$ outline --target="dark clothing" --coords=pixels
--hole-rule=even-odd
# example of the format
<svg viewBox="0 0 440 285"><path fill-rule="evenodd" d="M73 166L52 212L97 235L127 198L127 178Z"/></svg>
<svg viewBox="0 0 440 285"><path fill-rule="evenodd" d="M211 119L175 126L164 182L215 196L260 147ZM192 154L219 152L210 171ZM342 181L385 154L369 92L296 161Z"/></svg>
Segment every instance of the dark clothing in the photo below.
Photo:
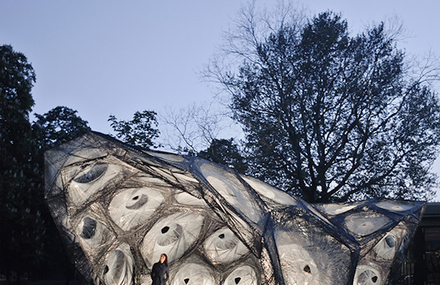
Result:
<svg viewBox="0 0 440 285"><path fill-rule="evenodd" d="M153 285L166 285L166 281L168 280L169 276L168 267L163 263L158 262L154 264L151 272L152 284Z"/></svg>

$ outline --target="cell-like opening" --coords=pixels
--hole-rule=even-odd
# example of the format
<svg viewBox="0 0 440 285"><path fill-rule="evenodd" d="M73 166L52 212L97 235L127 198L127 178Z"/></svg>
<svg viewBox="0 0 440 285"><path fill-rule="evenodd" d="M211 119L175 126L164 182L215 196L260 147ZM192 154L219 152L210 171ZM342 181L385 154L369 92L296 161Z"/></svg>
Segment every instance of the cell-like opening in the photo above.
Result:
<svg viewBox="0 0 440 285"><path fill-rule="evenodd" d="M127 203L126 208L131 210L135 210L139 209L148 202L148 196L144 194L139 195L135 196L131 199L132 203L134 200L134 203L132 204L128 204Z"/></svg>
<svg viewBox="0 0 440 285"><path fill-rule="evenodd" d="M199 234L203 224L204 217L196 213L181 212L166 217L159 220L147 233L144 237L140 250L142 255L147 262L147 266L150 268L153 263L157 261L162 253L166 253L168 256L168 261L171 262L176 259L181 257L185 252L194 242L197 238ZM182 278L180 282L184 282Z"/></svg>
<svg viewBox="0 0 440 285"><path fill-rule="evenodd" d="M361 285L365 285L374 284L378 281L378 277L374 272L370 270L366 270L359 275L358 280L358 284Z"/></svg>
<svg viewBox="0 0 440 285"><path fill-rule="evenodd" d="M170 227L168 226L163 227L161 230L162 235L157 236L157 244L161 246L166 246L175 242L179 239L182 234L183 230L181 225L177 224L175 224Z"/></svg>
<svg viewBox="0 0 440 285"><path fill-rule="evenodd" d="M345 225L349 231L357 235L361 236L365 236L370 234L392 223L392 220L383 214L367 212L361 212L348 215L345 219Z"/></svg>
<svg viewBox="0 0 440 285"><path fill-rule="evenodd" d="M128 244L121 244L118 248L111 252L109 254L105 262L105 266L103 270L102 278L103 284L126 285L131 285L133 282L132 278L133 276L133 261Z"/></svg>
<svg viewBox="0 0 440 285"><path fill-rule="evenodd" d="M391 248L395 247L396 243L396 238L394 236L390 235L388 235L385 239L387 245Z"/></svg>
<svg viewBox="0 0 440 285"><path fill-rule="evenodd" d="M311 273L311 270L309 265L306 265L303 270L305 271L303 272L310 273Z"/></svg>
<svg viewBox="0 0 440 285"><path fill-rule="evenodd" d="M85 239L92 239L95 234L97 225L96 221L92 219L89 217L85 217L83 220L83 226L82 230L81 237Z"/></svg>
<svg viewBox="0 0 440 285"><path fill-rule="evenodd" d="M258 281L257 276L255 271L252 267L245 265L246 266L241 266L232 271L225 280L224 285L234 285L238 284L243 285L257 285Z"/></svg>
<svg viewBox="0 0 440 285"><path fill-rule="evenodd" d="M206 266L196 263L188 263L179 268L175 276L170 284L173 285L180 285L184 284L193 285L209 285L220 284L216 283L211 271Z"/></svg>
<svg viewBox="0 0 440 285"><path fill-rule="evenodd" d="M211 235L207 238L204 245L205 251L209 259L214 263L226 263L234 261L238 259L242 256L246 254L248 250L245 246L231 230L226 228L221 228L223 229L218 230Z"/></svg>
<svg viewBox="0 0 440 285"><path fill-rule="evenodd" d="M374 285L381 284L381 279L378 271L372 267L367 265L361 265L356 269L355 278L353 284L356 285Z"/></svg>
<svg viewBox="0 0 440 285"><path fill-rule="evenodd" d="M104 174L107 169L108 165L104 163L98 163L93 166L85 173L75 178L74 179L75 182L84 184L85 183L90 183L96 180L102 176Z"/></svg>
<svg viewBox="0 0 440 285"><path fill-rule="evenodd" d="M115 223L124 230L130 230L146 222L154 213L154 212L164 200L164 198L161 192L154 188L148 188L141 184L143 181L139 181L135 180L134 182L139 182L141 188L128 188L121 191L114 196L108 208L109 214Z"/></svg>
<svg viewBox="0 0 440 285"><path fill-rule="evenodd" d="M124 270L125 262L125 256L123 252L119 250L115 250L114 255L113 267L112 278L115 280L119 280Z"/></svg>

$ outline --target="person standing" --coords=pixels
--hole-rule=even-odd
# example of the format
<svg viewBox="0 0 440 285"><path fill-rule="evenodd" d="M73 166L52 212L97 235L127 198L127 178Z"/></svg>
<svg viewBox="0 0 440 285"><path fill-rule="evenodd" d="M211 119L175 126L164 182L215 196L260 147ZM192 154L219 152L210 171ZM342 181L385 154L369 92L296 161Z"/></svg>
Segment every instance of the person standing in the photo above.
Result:
<svg viewBox="0 0 440 285"><path fill-rule="evenodd" d="M151 275L152 281L152 285L165 285L168 280L169 276L168 265L167 255L163 253L164 254L161 254L159 262L155 263L152 268Z"/></svg>

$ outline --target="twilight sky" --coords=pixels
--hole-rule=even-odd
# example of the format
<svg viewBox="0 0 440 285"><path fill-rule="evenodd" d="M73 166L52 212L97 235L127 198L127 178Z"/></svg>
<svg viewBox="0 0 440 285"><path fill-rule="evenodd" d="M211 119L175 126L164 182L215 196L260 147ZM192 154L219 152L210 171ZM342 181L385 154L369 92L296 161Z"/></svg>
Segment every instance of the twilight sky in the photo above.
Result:
<svg viewBox="0 0 440 285"><path fill-rule="evenodd" d="M209 86L201 81L198 73L208 61L222 41L222 33L230 26L241 5L249 2L242 0L134 0L130 1L102 0L89 1L83 0L69 1L47 0L0 0L0 45L9 44L17 51L24 53L36 71L37 81L33 89L33 96L35 101L34 112L42 114L57 106L66 106L78 111L79 116L88 121L92 129L105 133L112 132L107 119L111 113L119 119L130 120L135 111L154 110L161 114L167 108L181 108L195 102L210 102L213 95ZM399 18L405 27L407 37L398 45L409 54L422 56L430 51L440 56L440 18L438 14L440 4L439 0L402 0L398 1L384 0L303 0L295 2L305 7L312 15L329 10L339 13L347 20L350 30L356 33L363 30L366 25L393 18ZM257 5L270 8L277 0L256 0ZM433 168L440 174L440 162Z"/></svg>

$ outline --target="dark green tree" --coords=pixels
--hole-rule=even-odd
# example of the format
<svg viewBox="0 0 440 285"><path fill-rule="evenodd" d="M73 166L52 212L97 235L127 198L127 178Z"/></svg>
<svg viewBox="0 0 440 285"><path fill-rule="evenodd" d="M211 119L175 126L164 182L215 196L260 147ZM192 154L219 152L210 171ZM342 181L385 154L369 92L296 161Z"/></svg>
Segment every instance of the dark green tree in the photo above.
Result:
<svg viewBox="0 0 440 285"><path fill-rule="evenodd" d="M205 150L201 151L196 155L200 157L222 165L227 166L235 170L240 173L245 173L247 169L247 166L243 157L237 145L234 143L233 138L229 139L213 139L211 145Z"/></svg>
<svg viewBox="0 0 440 285"><path fill-rule="evenodd" d="M5 274L10 282L20 284L25 276L29 279L68 278L74 271L68 260L63 246L44 200L44 151L90 130L86 122L80 119L73 110L63 107L58 107L43 115L36 115L37 121L32 124L29 119L34 101L31 94L31 90L35 81L35 72L23 54L15 51L8 45L0 46L0 274Z"/></svg>
<svg viewBox="0 0 440 285"><path fill-rule="evenodd" d="M331 12L323 13L306 21L296 18L290 22L286 13L277 28L270 26L266 34L261 34L253 11L247 12L240 24L240 30L229 37L229 53L239 65L236 73L231 67L212 64L207 74L226 89L232 97L231 107L235 119L242 124L246 137L247 160L251 174L309 202L345 201L373 197L412 198L424 199L429 198L437 178L430 170L440 144L440 109L437 95L427 83L435 74L428 70L422 70L420 77L411 77L413 70L405 63L405 54L397 48L393 33L386 30L383 23L369 28L363 33L353 36L349 35L347 22Z"/></svg>
<svg viewBox="0 0 440 285"><path fill-rule="evenodd" d="M0 177L0 272L10 278L13 274L19 283L25 272L30 272L33 266L41 261L42 246L39 241L44 233L44 222L41 217L42 196L35 192L40 187L38 174L35 170L36 165L32 157L33 149L31 125L29 121L29 117L34 101L31 94L31 90L36 79L34 70L23 54L15 51L8 45L2 45L0 49Z"/></svg>
<svg viewBox="0 0 440 285"><path fill-rule="evenodd" d="M87 121L84 120L77 115L77 111L63 106L59 106L42 115L35 113L36 120L33 124L34 137L37 139L39 147L43 149L43 151L71 140L84 134L91 131Z"/></svg>
<svg viewBox="0 0 440 285"><path fill-rule="evenodd" d="M148 111L146 110L142 112L137 111L134 115L131 121L118 120L114 115L110 115L108 120L111 126L116 133L116 137L123 140L125 142L133 145L137 145L146 149L148 149L151 147L159 147L159 145L155 144L154 141L158 137L160 133L157 128L158 124L156 116L157 116L157 113L153 111Z"/></svg>

